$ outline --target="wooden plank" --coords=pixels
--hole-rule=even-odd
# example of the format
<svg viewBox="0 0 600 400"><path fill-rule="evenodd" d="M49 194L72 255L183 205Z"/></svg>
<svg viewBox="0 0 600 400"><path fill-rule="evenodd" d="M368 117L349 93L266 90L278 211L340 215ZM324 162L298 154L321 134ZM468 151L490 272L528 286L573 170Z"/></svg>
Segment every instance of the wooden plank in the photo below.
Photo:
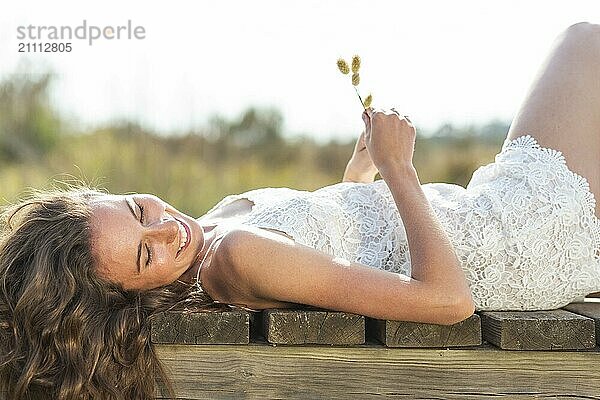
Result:
<svg viewBox="0 0 600 400"><path fill-rule="evenodd" d="M151 339L153 343L178 344L248 344L250 336L249 331L249 316L247 311L241 310L231 311L184 313L180 312L166 312L158 314L152 324Z"/></svg>
<svg viewBox="0 0 600 400"><path fill-rule="evenodd" d="M585 302L577 303L572 303L562 308L564 309L583 316L588 317L593 319L595 323L595 336L597 344L600 345L600 299L594 299L594 301L590 301L586 300Z"/></svg>
<svg viewBox="0 0 600 400"><path fill-rule="evenodd" d="M252 343L248 345L211 346L155 345L158 356L170 372L178 399L252 399L273 398L296 399L342 399L351 398L364 399L399 398L488 399L495 396L508 399L555 398L575 398L600 399L600 351L579 351L567 352L545 351L505 351L488 344L469 349L456 349L387 348L381 345L362 345L345 348L328 346L276 346Z"/></svg>
<svg viewBox="0 0 600 400"><path fill-rule="evenodd" d="M361 344L365 342L365 317L360 315L335 311L323 310L291 309L268 309L263 312L263 331L265 339L270 343L279 344L314 344L347 345Z"/></svg>
<svg viewBox="0 0 600 400"><path fill-rule="evenodd" d="M560 309L543 311L508 311L480 312L482 327L483 339L503 349L512 350L570 350L589 349L595 347L594 326L594 320L590 318Z"/></svg>
<svg viewBox="0 0 600 400"><path fill-rule="evenodd" d="M478 314L473 314L472 316L456 324L450 325L445 325L400 321L386 320L367 318L367 336L375 339L389 347L442 347L465 346L474 346L482 344L482 338L480 318Z"/></svg>

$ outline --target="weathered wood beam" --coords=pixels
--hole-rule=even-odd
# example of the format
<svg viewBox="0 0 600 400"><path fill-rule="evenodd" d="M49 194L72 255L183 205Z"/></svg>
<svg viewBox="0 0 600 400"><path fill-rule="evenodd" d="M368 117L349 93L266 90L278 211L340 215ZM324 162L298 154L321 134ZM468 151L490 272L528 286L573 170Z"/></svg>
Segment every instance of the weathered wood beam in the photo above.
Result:
<svg viewBox="0 0 600 400"><path fill-rule="evenodd" d="M268 309L263 312L263 333L266 340L271 343L278 344L314 344L347 345L361 344L365 342L365 317L360 315L334 311L322 310L280 309Z"/></svg>
<svg viewBox="0 0 600 400"><path fill-rule="evenodd" d="M249 344L250 335L249 322L250 318L247 311L237 310L233 311L187 313L177 312L168 312L160 313L152 323L151 339L153 343L176 344Z"/></svg>
<svg viewBox="0 0 600 400"><path fill-rule="evenodd" d="M600 299L596 299L599 301L588 301L580 303L572 303L562 308L568 311L590 318L592 318L595 322L595 333L596 343L600 346Z"/></svg>
<svg viewBox="0 0 600 400"><path fill-rule="evenodd" d="M548 398L600 398L600 351L505 351L488 344L470 349L434 349L388 348L381 345L362 345L350 347L312 346L278 346L252 343L248 345L226 345L222 346L200 345L156 345L157 352L172 377L178 399L257 399L268 398L311 399L380 398L387 397L402 398L487 399L494 396L515 399Z"/></svg>
<svg viewBox="0 0 600 400"><path fill-rule="evenodd" d="M450 325L444 325L399 321L384 320L367 318L367 336L372 337L389 347L442 347L465 346L474 346L482 344L482 336L480 318L478 314L473 314L472 316L456 324Z"/></svg>
<svg viewBox="0 0 600 400"><path fill-rule="evenodd" d="M561 309L544 311L508 311L480 312L481 319L483 339L503 349L512 350L574 350L589 349L595 347L595 328L593 319Z"/></svg>

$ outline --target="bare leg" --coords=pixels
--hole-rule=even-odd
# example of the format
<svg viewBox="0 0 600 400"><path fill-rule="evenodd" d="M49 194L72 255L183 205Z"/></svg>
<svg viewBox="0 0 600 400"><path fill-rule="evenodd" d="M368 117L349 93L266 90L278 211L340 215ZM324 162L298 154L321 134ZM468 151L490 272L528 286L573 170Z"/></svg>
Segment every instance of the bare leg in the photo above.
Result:
<svg viewBox="0 0 600 400"><path fill-rule="evenodd" d="M548 147L561 151L570 169L587 179L596 199L596 215L600 217L600 25L583 22L570 26L555 39L551 51L539 70L518 112L512 122L508 135L509 140L527 134L534 136L542 147Z"/></svg>

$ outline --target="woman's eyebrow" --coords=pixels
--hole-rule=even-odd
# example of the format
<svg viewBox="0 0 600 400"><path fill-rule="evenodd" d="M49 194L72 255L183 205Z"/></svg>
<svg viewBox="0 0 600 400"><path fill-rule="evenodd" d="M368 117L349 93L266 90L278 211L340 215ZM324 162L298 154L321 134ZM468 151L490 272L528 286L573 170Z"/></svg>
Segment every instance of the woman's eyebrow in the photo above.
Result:
<svg viewBox="0 0 600 400"><path fill-rule="evenodd" d="M137 269L138 275L141 271L140 264L142 245L141 240L138 245L137 258ZM128 197L125 198L125 204L126 202L127 206L131 212L137 223L138 219L138 218L135 213L134 208L131 204Z"/></svg>

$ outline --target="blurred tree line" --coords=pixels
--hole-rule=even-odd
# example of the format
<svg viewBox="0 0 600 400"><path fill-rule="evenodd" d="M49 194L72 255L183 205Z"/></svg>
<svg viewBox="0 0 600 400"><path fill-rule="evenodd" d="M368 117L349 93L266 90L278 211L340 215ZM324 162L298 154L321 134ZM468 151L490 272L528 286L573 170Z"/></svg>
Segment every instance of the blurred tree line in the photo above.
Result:
<svg viewBox="0 0 600 400"><path fill-rule="evenodd" d="M70 176L85 180L115 193L147 192L155 194L189 215L200 216L226 195L261 187L288 187L301 190L315 190L341 181L345 166L352 153L356 138L345 141L333 140L321 145L308 136L284 137L282 116L279 110L250 107L237 118L229 120L217 115L213 116L204 127L175 136L160 135L129 121L119 121L87 131L71 127L51 105L49 89L53 77L50 73L35 76L14 74L0 82L0 205L15 201L26 187L42 188L51 185L54 180L68 180ZM493 121L483 126L456 127L446 124L425 135L418 126L414 160L421 182L447 182L466 186L474 170L494 160L508 131L509 123Z"/></svg>

